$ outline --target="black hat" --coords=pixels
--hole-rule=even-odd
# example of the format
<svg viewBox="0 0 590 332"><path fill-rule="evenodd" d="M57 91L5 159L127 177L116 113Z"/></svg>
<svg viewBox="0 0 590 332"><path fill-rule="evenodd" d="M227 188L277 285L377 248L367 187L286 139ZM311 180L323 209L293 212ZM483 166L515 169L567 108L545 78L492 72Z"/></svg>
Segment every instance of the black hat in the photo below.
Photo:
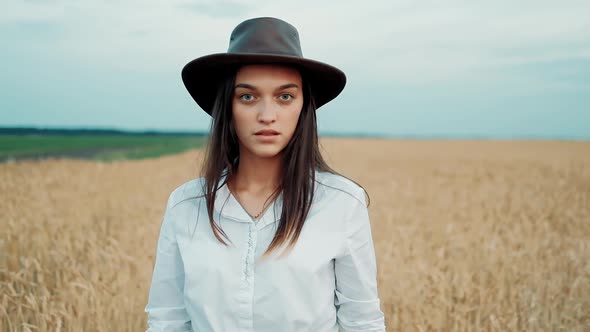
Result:
<svg viewBox="0 0 590 332"><path fill-rule="evenodd" d="M262 17L247 20L239 24L232 32L227 53L219 53L203 56L195 59L186 64L182 71L182 79L191 96L203 110L210 114L215 100L218 85L224 77L224 73L246 64L279 64L292 65L298 68L310 83L317 108L327 103L340 94L346 83L346 76L341 70L325 63L309 59L303 57L298 33L295 27L288 23L279 19L270 17Z"/></svg>

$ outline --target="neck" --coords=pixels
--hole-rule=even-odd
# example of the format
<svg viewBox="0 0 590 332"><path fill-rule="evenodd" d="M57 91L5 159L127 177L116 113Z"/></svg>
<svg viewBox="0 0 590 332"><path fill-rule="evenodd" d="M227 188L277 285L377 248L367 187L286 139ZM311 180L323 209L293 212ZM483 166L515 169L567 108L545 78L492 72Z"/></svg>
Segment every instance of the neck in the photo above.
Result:
<svg viewBox="0 0 590 332"><path fill-rule="evenodd" d="M274 157L267 158L263 158L246 153L241 153L237 171L232 182L235 189L239 191L246 191L256 193L274 191L280 183L282 159L280 154Z"/></svg>

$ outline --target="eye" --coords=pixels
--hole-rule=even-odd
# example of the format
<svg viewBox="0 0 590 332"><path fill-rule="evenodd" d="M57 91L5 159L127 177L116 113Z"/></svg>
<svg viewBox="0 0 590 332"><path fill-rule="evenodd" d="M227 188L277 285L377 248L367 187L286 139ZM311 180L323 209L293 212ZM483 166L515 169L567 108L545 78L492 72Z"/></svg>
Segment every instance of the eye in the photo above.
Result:
<svg viewBox="0 0 590 332"><path fill-rule="evenodd" d="M246 102L249 102L254 100L254 96L250 94L244 94L240 96L239 99Z"/></svg>
<svg viewBox="0 0 590 332"><path fill-rule="evenodd" d="M279 97L281 101L289 101L294 98L291 94L290 94L284 93L286 94L281 94Z"/></svg>

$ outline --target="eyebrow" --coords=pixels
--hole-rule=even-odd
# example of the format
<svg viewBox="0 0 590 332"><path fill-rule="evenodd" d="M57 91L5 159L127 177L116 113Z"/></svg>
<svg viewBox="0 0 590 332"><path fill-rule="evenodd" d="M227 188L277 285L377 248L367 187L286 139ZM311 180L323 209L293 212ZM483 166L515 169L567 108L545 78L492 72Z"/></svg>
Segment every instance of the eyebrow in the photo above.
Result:
<svg viewBox="0 0 590 332"><path fill-rule="evenodd" d="M259 90L256 87L246 83L239 83L235 85L236 90L238 88L245 88L255 91ZM277 91L282 90L290 88L297 88L298 90L299 86L297 84L293 83L289 83L280 86L276 89L274 90Z"/></svg>

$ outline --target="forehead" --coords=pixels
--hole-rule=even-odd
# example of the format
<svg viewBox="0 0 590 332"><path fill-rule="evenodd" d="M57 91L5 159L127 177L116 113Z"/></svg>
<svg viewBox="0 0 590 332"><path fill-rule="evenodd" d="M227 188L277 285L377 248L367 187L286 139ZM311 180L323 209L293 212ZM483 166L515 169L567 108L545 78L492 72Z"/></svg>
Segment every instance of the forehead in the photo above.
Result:
<svg viewBox="0 0 590 332"><path fill-rule="evenodd" d="M282 82L301 83L301 77L300 72L296 69L291 67L280 65L265 64L263 65L246 65L239 68L236 74L236 83L241 83L246 81L251 82L258 82L262 83L267 82Z"/></svg>

